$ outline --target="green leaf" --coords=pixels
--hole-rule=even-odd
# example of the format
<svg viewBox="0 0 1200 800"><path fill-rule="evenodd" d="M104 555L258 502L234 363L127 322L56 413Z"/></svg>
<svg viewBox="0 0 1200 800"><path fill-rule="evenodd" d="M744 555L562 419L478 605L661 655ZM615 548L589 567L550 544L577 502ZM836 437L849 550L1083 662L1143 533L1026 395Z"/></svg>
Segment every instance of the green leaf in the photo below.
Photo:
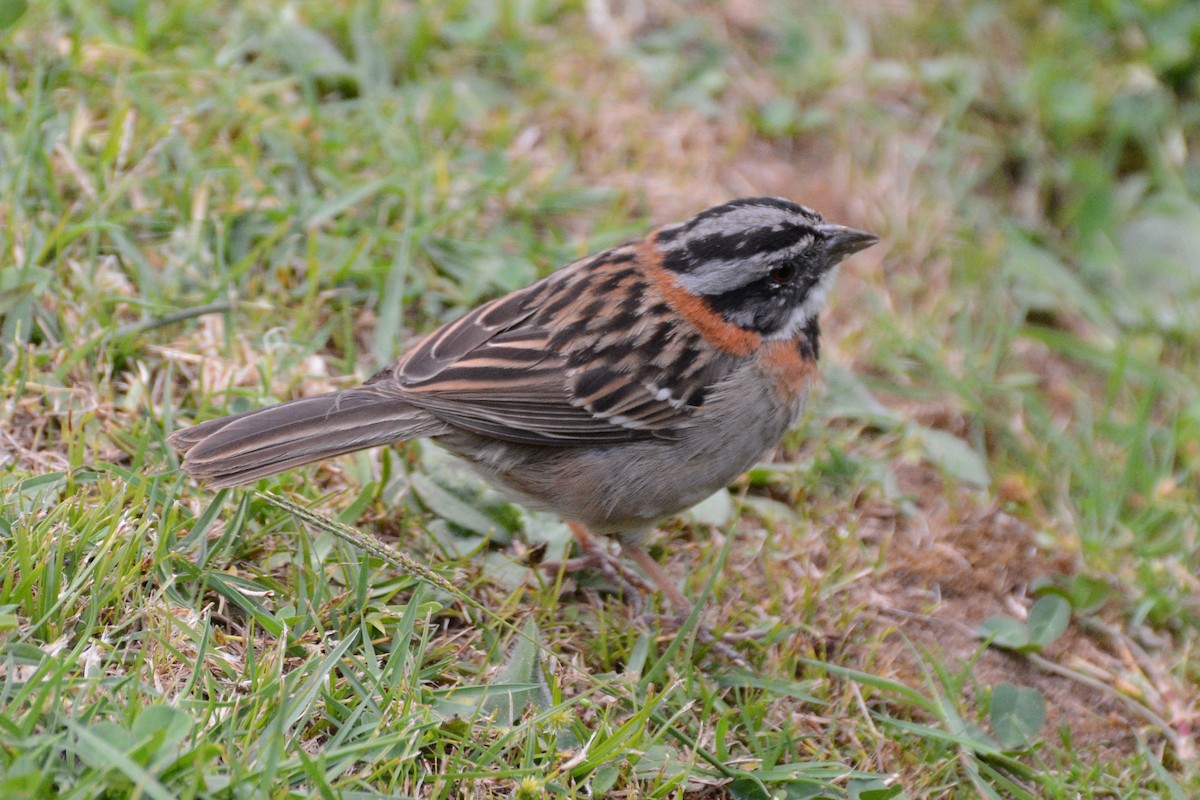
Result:
<svg viewBox="0 0 1200 800"><path fill-rule="evenodd" d="M1107 316L1093 292L1076 273L1051 251L1034 243L1024 232L1009 229L1007 239L1007 255L1000 269L1013 283L1012 292L1016 300L1031 311L1057 315L1072 311L1080 313L1093 322L1102 322Z"/></svg>
<svg viewBox="0 0 1200 800"><path fill-rule="evenodd" d="M410 475L413 487L424 504L439 516L465 531L488 537L494 543L504 545L511 543L514 534L525 526L525 512L484 481L461 461L437 447L422 444L420 448L423 470Z"/></svg>
<svg viewBox="0 0 1200 800"><path fill-rule="evenodd" d="M88 728L67 718L64 723L75 736L74 750L82 759L99 769L111 770L123 776L144 794L154 800L170 800L174 796L158 779L129 757L128 752L131 744L129 732L115 723L102 722Z"/></svg>
<svg viewBox="0 0 1200 800"><path fill-rule="evenodd" d="M990 478L985 460L972 448L960 438L944 431L914 425L910 429L915 438L919 441L928 459L951 477L963 482L982 487L989 486Z"/></svg>
<svg viewBox="0 0 1200 800"><path fill-rule="evenodd" d="M531 512L525 512L523 527L526 541L532 546L545 546L543 557L546 560L561 560L567 557L575 540L570 528L556 515L546 512Z"/></svg>
<svg viewBox="0 0 1200 800"><path fill-rule="evenodd" d="M788 783L783 786L782 797L786 800L826 800L842 796L829 786L812 781L802 780ZM776 797L780 796L777 791Z"/></svg>
<svg viewBox="0 0 1200 800"><path fill-rule="evenodd" d="M26 12L28 8L27 0L0 0L0 31L6 31L15 25Z"/></svg>
<svg viewBox="0 0 1200 800"><path fill-rule="evenodd" d="M903 786L898 784L889 785L886 781L879 779L854 779L849 781L846 788L848 796L853 800L893 800L904 796Z"/></svg>
<svg viewBox="0 0 1200 800"><path fill-rule="evenodd" d="M1156 197L1145 203L1142 213L1130 220L1118 233L1123 268L1116 275L1119 293L1127 303L1117 311L1125 324L1147 325L1161 331L1182 334L1194 334L1198 329L1200 314L1200 272L1195 267L1195 254L1200 251L1200 207L1186 196L1169 194Z"/></svg>
<svg viewBox="0 0 1200 800"><path fill-rule="evenodd" d="M84 735L82 729L79 733L78 752L86 761L96 766L103 766L107 761L107 751L102 747L94 746L100 743L124 754L132 749L134 743L130 732L119 724L109 721L100 721L86 729L88 735Z"/></svg>
<svg viewBox="0 0 1200 800"><path fill-rule="evenodd" d="M728 524L734 515L734 506L731 495L727 489L723 488L686 511L684 515L686 519L696 525L722 527Z"/></svg>
<svg viewBox="0 0 1200 800"><path fill-rule="evenodd" d="M171 706L156 704L147 707L141 711L132 726L132 733L137 740L155 737L161 737L157 747L174 747L184 740L192 730L192 721L186 713Z"/></svg>
<svg viewBox="0 0 1200 800"><path fill-rule="evenodd" d="M1069 588L1068 595L1072 608L1081 614L1085 614L1096 611L1116 593L1106 580L1084 575L1076 575L1072 578Z"/></svg>
<svg viewBox="0 0 1200 800"><path fill-rule="evenodd" d="M274 28L266 41L269 51L295 73L313 79L350 89L357 89L357 74L353 66L333 43L321 33L285 16Z"/></svg>
<svg viewBox="0 0 1200 800"><path fill-rule="evenodd" d="M1003 745L1009 749L1023 749L1034 743L1046 718L1046 704L1041 694L1037 690L1004 682L994 688L991 699L990 718L992 730Z"/></svg>
<svg viewBox="0 0 1200 800"><path fill-rule="evenodd" d="M1071 608L1068 601L1057 595L1048 595L1039 599L1031 609L1027 623L1030 641L1040 649L1055 641L1065 630L1069 623Z"/></svg>
<svg viewBox="0 0 1200 800"><path fill-rule="evenodd" d="M771 800L771 796L760 781L748 777L742 777L734 780L725 787L730 797L734 800Z"/></svg>
<svg viewBox="0 0 1200 800"><path fill-rule="evenodd" d="M590 782L590 795L594 797L604 797L615 784L620 775L620 763L616 761L611 761L597 767L592 774Z"/></svg>
<svg viewBox="0 0 1200 800"><path fill-rule="evenodd" d="M633 766L633 775L641 780L665 778L671 779L686 773L688 758L675 747L660 743L647 746L636 759L631 759Z"/></svg>
<svg viewBox="0 0 1200 800"><path fill-rule="evenodd" d="M848 369L831 364L822 371L825 387L819 406L820 413L827 418L844 418L861 420L883 429L890 429L899 425L902 420L901 416L878 401L856 375Z"/></svg>
<svg viewBox="0 0 1200 800"><path fill-rule="evenodd" d="M483 716L493 716L498 725L511 726L531 703L539 711L548 710L552 704L549 689L546 685L539 657L539 643L537 627L531 618L524 627L525 635L515 640L505 665L488 686L478 709Z"/></svg>
<svg viewBox="0 0 1200 800"><path fill-rule="evenodd" d="M445 488L432 478L421 473L413 473L410 477L414 489L423 504L436 515L467 531L486 536L495 531L498 526L494 521L452 491Z"/></svg>
<svg viewBox="0 0 1200 800"><path fill-rule="evenodd" d="M1030 635L1027 626L1022 622L1011 617L1003 615L996 615L987 619L979 628L979 634L981 638L990 640L992 645L1005 649L1023 651L1030 647Z"/></svg>

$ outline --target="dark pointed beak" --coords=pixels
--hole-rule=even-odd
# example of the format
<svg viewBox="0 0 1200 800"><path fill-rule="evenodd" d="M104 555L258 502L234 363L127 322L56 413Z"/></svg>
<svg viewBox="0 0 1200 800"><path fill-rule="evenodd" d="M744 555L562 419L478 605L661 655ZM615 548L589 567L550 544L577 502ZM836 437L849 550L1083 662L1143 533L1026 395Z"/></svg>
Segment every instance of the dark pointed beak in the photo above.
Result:
<svg viewBox="0 0 1200 800"><path fill-rule="evenodd" d="M852 254L867 248L879 242L879 237L871 233L835 224L822 224L817 228L825 237L824 248L826 253L838 261Z"/></svg>

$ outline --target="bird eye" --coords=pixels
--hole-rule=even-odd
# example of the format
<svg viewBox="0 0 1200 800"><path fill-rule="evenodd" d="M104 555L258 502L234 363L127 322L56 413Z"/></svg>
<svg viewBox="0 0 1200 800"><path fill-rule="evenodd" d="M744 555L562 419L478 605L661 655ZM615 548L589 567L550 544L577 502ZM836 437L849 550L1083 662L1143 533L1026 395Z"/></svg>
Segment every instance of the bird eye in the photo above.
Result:
<svg viewBox="0 0 1200 800"><path fill-rule="evenodd" d="M769 280L775 285L780 286L789 283L796 277L797 269L795 263L791 262L786 262L770 270L768 274Z"/></svg>

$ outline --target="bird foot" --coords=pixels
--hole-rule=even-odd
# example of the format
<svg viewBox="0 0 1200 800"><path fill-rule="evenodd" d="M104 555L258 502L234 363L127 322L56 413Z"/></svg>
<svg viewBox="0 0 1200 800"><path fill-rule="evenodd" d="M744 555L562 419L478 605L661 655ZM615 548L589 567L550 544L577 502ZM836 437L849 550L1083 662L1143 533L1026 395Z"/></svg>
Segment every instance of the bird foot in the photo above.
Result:
<svg viewBox="0 0 1200 800"><path fill-rule="evenodd" d="M592 570L600 573L613 584L620 588L628 604L635 615L640 615L644 606L643 594L652 592L653 588L644 578L622 561L620 557L609 552L602 543L578 526L573 525L581 555L559 561L547 561L539 563L536 567L551 576L560 572L568 574L585 570Z"/></svg>
<svg viewBox="0 0 1200 800"><path fill-rule="evenodd" d="M621 588L634 617L643 622L656 621L665 629L681 630L693 612L694 606L640 545L625 543L622 548L624 553L649 577L649 581L606 548L603 543L581 526L573 523L568 523L578 543L580 555L559 561L542 562L537 567L549 574L594 570L599 572L615 585ZM732 645L746 640L749 636L736 634L715 635L704 623L698 623L695 628L697 641L715 653L739 666L747 667L746 661ZM643 593L653 592L655 588L661 590L668 605L676 611L673 615L643 615Z"/></svg>

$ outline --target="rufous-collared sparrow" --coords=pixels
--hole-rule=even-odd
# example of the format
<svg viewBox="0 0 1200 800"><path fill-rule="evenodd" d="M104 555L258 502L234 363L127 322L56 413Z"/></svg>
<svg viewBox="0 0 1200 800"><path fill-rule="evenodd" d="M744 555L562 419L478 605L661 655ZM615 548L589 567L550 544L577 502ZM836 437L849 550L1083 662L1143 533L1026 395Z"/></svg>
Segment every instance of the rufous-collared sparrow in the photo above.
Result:
<svg viewBox="0 0 1200 800"><path fill-rule="evenodd" d="M820 213L785 199L754 196L705 210L685 222L659 227L643 238L577 261L530 286L484 304L431 334L361 386L204 422L171 435L170 443L184 453L183 470L218 487L235 485L337 455L425 436L474 466L485 478L530 507L554 511L572 523L588 558L597 548L584 529L617 536L627 554L677 603L688 603L640 545L655 522L684 510L731 482L780 440L802 409L818 358L818 317L842 259L877 242L873 234L825 222Z"/></svg>

